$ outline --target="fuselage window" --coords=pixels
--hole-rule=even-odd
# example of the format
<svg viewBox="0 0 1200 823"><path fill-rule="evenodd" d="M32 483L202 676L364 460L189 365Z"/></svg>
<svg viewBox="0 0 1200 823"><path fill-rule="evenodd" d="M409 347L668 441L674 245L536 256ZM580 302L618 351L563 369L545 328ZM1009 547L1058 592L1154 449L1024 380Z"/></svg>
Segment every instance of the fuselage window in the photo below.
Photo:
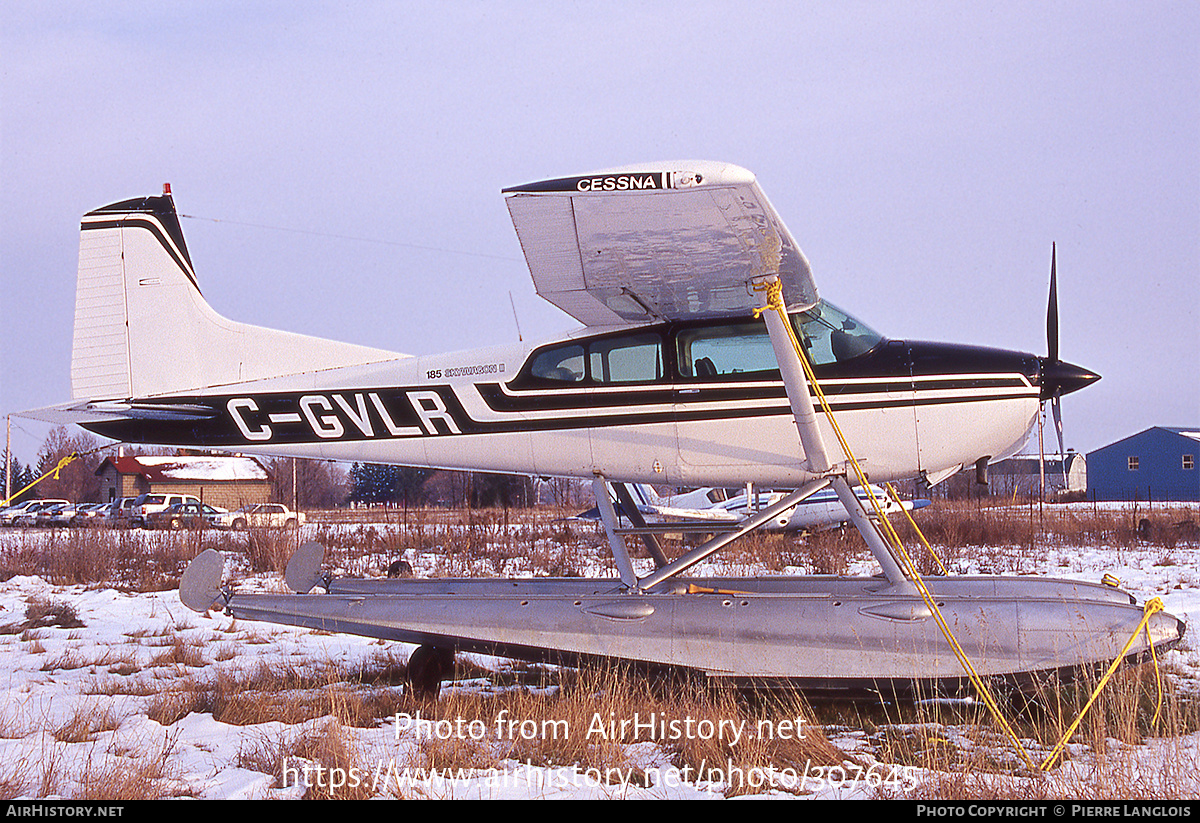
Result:
<svg viewBox="0 0 1200 823"><path fill-rule="evenodd" d="M575 383L585 380L584 350L581 345L572 344L539 352L533 359L530 370L531 376L540 380L548 380L560 383Z"/></svg>
<svg viewBox="0 0 1200 823"><path fill-rule="evenodd" d="M750 375L779 369L764 321L751 321L679 330L677 337L677 349L680 374L684 377L705 379L731 375Z"/></svg>
<svg viewBox="0 0 1200 823"><path fill-rule="evenodd" d="M529 366L528 376L538 382L549 381L560 384L578 384L588 382L597 384L647 382L661 380L664 376L664 367L662 337L657 333L637 333L628 335L602 338L545 349L535 354Z"/></svg>
<svg viewBox="0 0 1200 823"><path fill-rule="evenodd" d="M643 334L590 341L588 345L591 379L596 382L609 383L643 382L661 379L663 375L661 338L656 334Z"/></svg>
<svg viewBox="0 0 1200 823"><path fill-rule="evenodd" d="M560 344L536 351L516 382L528 381L542 385L594 385L659 382L667 378L663 332L642 330ZM682 325L672 331L678 376L686 380L778 379L778 365L764 320L740 319L699 325ZM823 300L811 310L791 315L793 326L811 363L817 367L853 359L871 350L883 339L878 333Z"/></svg>

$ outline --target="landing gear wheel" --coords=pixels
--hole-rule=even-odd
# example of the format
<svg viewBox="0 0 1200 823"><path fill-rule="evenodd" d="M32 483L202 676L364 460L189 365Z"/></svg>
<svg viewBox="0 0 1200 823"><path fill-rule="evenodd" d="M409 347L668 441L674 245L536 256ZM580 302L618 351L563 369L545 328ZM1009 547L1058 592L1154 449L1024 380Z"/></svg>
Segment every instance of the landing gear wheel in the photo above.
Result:
<svg viewBox="0 0 1200 823"><path fill-rule="evenodd" d="M407 666L407 680L411 694L422 699L435 699L440 692L441 681L453 671L454 655L452 650L422 645L410 656Z"/></svg>

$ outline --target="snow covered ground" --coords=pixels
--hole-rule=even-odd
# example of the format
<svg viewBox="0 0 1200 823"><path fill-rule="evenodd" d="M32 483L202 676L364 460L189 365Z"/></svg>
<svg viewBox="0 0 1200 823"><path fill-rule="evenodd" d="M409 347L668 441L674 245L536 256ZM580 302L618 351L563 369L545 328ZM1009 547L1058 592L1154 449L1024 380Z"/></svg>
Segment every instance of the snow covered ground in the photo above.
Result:
<svg viewBox="0 0 1200 823"><path fill-rule="evenodd" d="M491 722L455 729L421 724L411 715L386 714L370 728L349 727L331 714L302 720L238 723L213 720L213 682L251 683L256 672L280 672L266 700L303 702L316 693L335 706L339 696L384 700L398 688L362 677L338 684L338 673L380 672L404 662L412 648L368 639L196 614L183 607L174 592L130 594L103 587L55 586L37 577L18 575L0 583L2 678L0 682L0 796L35 798L300 798L312 785L358 796L456 798L723 798L729 783L703 779L671 758L669 747L655 741L630 744L613 770L572 764L535 766L517 759L500 759L462 774L412 771L429 765L429 739L495 737ZM954 572L994 571L1094 580L1111 573L1141 602L1155 596L1193 628L1200 624L1200 547L1181 544L1175 547L990 549L961 553ZM824 798L912 797L949 778L878 761L867 729L830 728L829 740L858 761L773 776L775 786L761 785L761 796ZM1114 744L1110 757L1130 760L1122 774L1139 776L1127 791L1145 796L1200 797L1200 736L1194 734L1128 746ZM1181 648L1166 655L1161 666L1183 694L1200 694L1200 653L1192 633ZM1039 795L1070 797L1086 782L1092 760L1076 746L1072 759L1038 782ZM505 661L474 658L480 676L443 688L443 701L451 692L502 688L486 678L487 671L506 672ZM318 764L334 762L312 753L321 747L343 747L353 754L342 769ZM437 557L414 558L418 574L436 568ZM946 740L966 732L947 725L936 732ZM262 578L242 583L267 588L282 584ZM866 557L851 573L872 572ZM1034 778L994 777L1015 783ZM41 615L43 627L28 624Z"/></svg>

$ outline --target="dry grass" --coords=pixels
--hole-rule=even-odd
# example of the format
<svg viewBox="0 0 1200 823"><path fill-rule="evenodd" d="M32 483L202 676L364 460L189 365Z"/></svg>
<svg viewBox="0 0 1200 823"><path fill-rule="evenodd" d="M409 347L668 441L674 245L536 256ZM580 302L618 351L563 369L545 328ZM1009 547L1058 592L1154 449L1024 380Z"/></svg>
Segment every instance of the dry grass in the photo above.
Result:
<svg viewBox="0 0 1200 823"><path fill-rule="evenodd" d="M0 634L21 634L24 640L37 640L35 633L38 629L54 627L65 628L79 628L85 625L79 618L73 606L64 602L35 598L28 601L24 622L6 624L0 627Z"/></svg>
<svg viewBox="0 0 1200 823"><path fill-rule="evenodd" d="M123 718L110 702L104 706L82 705L78 707L70 718L52 731L53 738L64 743L77 743L94 741L99 733L115 731L119 727Z"/></svg>
<svg viewBox="0 0 1200 823"><path fill-rule="evenodd" d="M15 573L36 575L56 585L92 584L101 583L123 590L143 592L169 590L177 587L182 570L192 558L209 545L220 546L218 535L203 532L152 533L128 530L84 529L66 530L58 529L13 533L0 546L0 568Z"/></svg>
<svg viewBox="0 0 1200 823"><path fill-rule="evenodd" d="M287 749L274 773L283 775L285 766L296 770L298 764L290 761L298 760L321 766L307 777L297 774L307 787L303 797L307 799L369 799L372 795L369 785L358 776L371 774L364 755L356 740L336 718L331 718L312 731L305 733Z"/></svg>
<svg viewBox="0 0 1200 823"><path fill-rule="evenodd" d="M95 763L90 757L77 781L80 790L72 797L79 800L129 801L180 796L177 769L170 763L177 741L176 735L168 734L161 739L128 743L116 748L112 747Z"/></svg>
<svg viewBox="0 0 1200 823"><path fill-rule="evenodd" d="M170 647L152 658L149 663L149 667L168 666L199 668L207 664L200 644L188 642L177 635L172 638Z"/></svg>
<svg viewBox="0 0 1200 823"><path fill-rule="evenodd" d="M1170 509L1125 507L1114 509L1050 506L1042 507L1030 502L1019 505L992 505L997 502L993 499L984 502L939 501L916 514L915 518L925 535L936 545L952 548L975 546L1017 546L1031 548L1036 544L1083 546L1110 546L1122 548L1155 546L1170 550L1181 544L1196 542L1195 525L1191 518Z"/></svg>
<svg viewBox="0 0 1200 823"><path fill-rule="evenodd" d="M286 529L253 528L246 532L244 550L251 571L258 573L273 572L282 573L286 568L287 562L298 546L296 529ZM230 542L236 546L237 535Z"/></svg>
<svg viewBox="0 0 1200 823"><path fill-rule="evenodd" d="M685 680L659 681L618 667L575 670L527 668L514 675L474 671L460 658L455 678L488 676L491 685L445 689L439 701L417 701L396 687L405 680L404 660L384 650L363 664L244 665L246 647L267 640L232 622L217 634L192 631L187 623L127 633L133 648L86 652L69 645L47 655L45 641L81 624L69 604L31 600L23 622L0 630L20 637L30 653L45 655L43 671L96 670L82 690L89 695L135 697L147 716L170 729L192 711L241 727L280 722L286 731L244 738L237 764L282 778L286 766L319 765L327 775L348 775L367 761L363 729L378 735L397 715L421 713L426 720L475 722L482 736L424 737L411 747L411 766L429 769L505 770L515 763L573 769L643 785L654 784L656 767L666 764L704 782L706 772L726 778L718 789L732 796L771 788L746 777L811 766L855 768L874 762L910 766L921 777L908 797L955 799L1160 798L1184 797L1199 780L1192 753L1165 747L1165 757L1150 771L1132 756L1149 736L1177 739L1200 728L1199 711L1167 685L1166 709L1154 729L1154 689L1145 669L1122 672L1076 734L1062 764L1049 776L1032 775L990 717L978 711L915 704L880 716L845 718L839 706L808 706L794 693L746 696ZM593 567L608 551L601 534L543 511L411 512L405 522L317 529L329 552L327 564L351 575L382 576L391 560L436 555L435 574L472 576L501 574L571 576ZM963 558L995 571L1019 570L1059 545L1153 548L1161 565L1176 564L1179 548L1193 538L1166 513L1070 510L1040 516L1034 508L999 510L939 502L917 517L945 561ZM104 583L138 591L172 587L189 558L207 546L243 554L246 567L278 573L294 547L293 532L148 534L91 531L21 536L0 547L0 566L40 575L57 584ZM47 727L41 759L15 760L0 767L0 796L72 792L97 800L184 794L169 767L174 738L102 753L122 718L111 708L91 708ZM867 553L854 530L836 530L802 539L781 535L757 535L720 554L729 571L843 574ZM1044 686L1018 716L1018 732L1038 762L1062 734L1087 696L1083 687ZM843 726L866 730L866 750L851 757L830 743L825 731ZM655 738L660 763L645 762L646 717L692 724ZM365 797L363 786L308 782L308 797ZM80 766L63 754L70 747L97 746L96 757ZM0 736L24 736L28 726L5 716ZM666 541L670 556L688 548L680 541ZM642 717L641 732L619 722ZM639 541L629 540L634 556L646 554ZM698 732L739 728L741 735ZM500 716L521 724L502 729Z"/></svg>
<svg viewBox="0 0 1200 823"><path fill-rule="evenodd" d="M479 509L457 511L416 509L388 512L386 523L317 526L315 538L327 547L329 565L348 575L382 576L393 560L437 556L434 576L523 575L574 576L607 560L607 546L597 528L565 520L572 511ZM1162 509L1102 509L991 505L941 500L916 514L916 520L944 562L951 563L969 553L988 572L1025 571L1029 561L1042 558L1049 549L1060 546L1154 547L1163 565L1175 564L1175 550L1197 541L1197 525L1184 514ZM205 548L213 548L244 557L252 573L282 573L297 543L293 530L257 529L242 533L207 531L163 532L87 529L21 532L0 544L0 568L10 573L36 574L56 584L102 583L126 590L155 591L174 588L187 562ZM851 562L865 556L865 547L854 529L837 529L801 538L772 534L751 535L723 551L719 557L731 572L800 570L818 574L845 574ZM919 545L906 520L892 519L909 545ZM935 572L937 564L922 550L914 552L923 572ZM682 553L692 542L664 540L668 556ZM640 540L628 540L633 556L646 556Z"/></svg>
<svg viewBox="0 0 1200 823"><path fill-rule="evenodd" d="M502 769L512 762L551 769L569 769L617 787L627 785L651 786L663 767L695 778L721 774L723 792L730 796L763 790L745 778L753 773L766 773L789 767L803 770L806 764L840 765L847 757L827 741L806 705L794 694L764 702L688 680L647 678L620 665L549 672L542 683L490 693L452 689L434 704L411 704L403 722L406 731L420 739L413 767L441 770ZM659 745L668 761L651 765L643 760L646 743ZM410 719L420 710L423 726Z"/></svg>
<svg viewBox="0 0 1200 823"><path fill-rule="evenodd" d="M381 655L366 666L350 668L334 663L313 665L303 671L283 664L262 662L247 671L219 671L214 675L207 673L185 674L174 679L169 687L155 695L147 710L148 717L169 727L191 712L209 713L219 722L240 726L251 726L271 722L297 724L332 715L346 726L372 728L395 713L402 699L392 687L403 680L403 667L387 655Z"/></svg>
<svg viewBox="0 0 1200 823"><path fill-rule="evenodd" d="M1188 799L1200 780L1200 765L1184 738L1200 729L1200 708L1179 696L1167 681L1160 717L1154 722L1158 704L1152 666L1120 670L1093 705L1060 757L1047 760L1094 690L1096 680L1066 684L1049 681L1019 702L1007 702L1003 708L1032 764L1032 768L982 706L912 704L883 718L856 716L849 724L867 729L871 756L879 761L912 768L910 790L900 793L895 786L882 787L878 796L944 800L1153 799ZM1153 749L1143 746L1152 735L1157 740Z"/></svg>
<svg viewBox="0 0 1200 823"><path fill-rule="evenodd" d="M39 741L37 751L8 757L0 768L0 799L61 796L79 800L132 800L182 796L187 793L172 762L177 736L148 734L130 736L119 732L124 716L110 701L92 701L86 706L80 706L66 721L46 726L46 721L26 723L21 733Z"/></svg>

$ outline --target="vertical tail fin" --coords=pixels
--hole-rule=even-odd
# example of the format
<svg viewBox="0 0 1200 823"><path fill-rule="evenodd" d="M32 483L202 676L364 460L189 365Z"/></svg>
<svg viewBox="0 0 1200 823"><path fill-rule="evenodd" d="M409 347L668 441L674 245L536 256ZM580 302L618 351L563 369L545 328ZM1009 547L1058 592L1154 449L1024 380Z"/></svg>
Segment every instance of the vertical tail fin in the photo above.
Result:
<svg viewBox="0 0 1200 823"><path fill-rule="evenodd" d="M75 399L120 399L170 393L329 368L389 360L404 356L396 353L232 322L212 311L201 294L168 186L162 195L118 202L87 213L82 219L72 360L72 391Z"/></svg>

